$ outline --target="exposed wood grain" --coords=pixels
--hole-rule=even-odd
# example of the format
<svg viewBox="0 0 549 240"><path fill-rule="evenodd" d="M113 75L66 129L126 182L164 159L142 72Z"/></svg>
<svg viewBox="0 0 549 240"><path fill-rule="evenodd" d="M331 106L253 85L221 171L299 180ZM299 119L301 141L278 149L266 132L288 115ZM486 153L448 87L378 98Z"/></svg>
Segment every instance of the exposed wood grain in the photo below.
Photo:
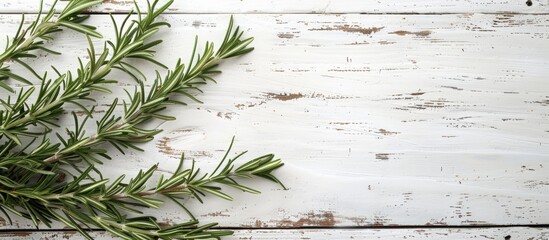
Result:
<svg viewBox="0 0 549 240"><path fill-rule="evenodd" d="M250 150L249 157L269 152L276 152L288 164L278 173L290 190L258 181L249 183L264 193L257 196L243 195L236 191L230 191L237 201L228 202L211 197L203 206L190 199L187 204L204 222L217 221L224 227L266 228L270 227L286 228L315 226L468 225L512 224L549 224L549 87L547 77L549 73L549 16L503 14L499 15L468 14L458 15L241 15L236 18L250 36L256 36L254 53L226 65L217 85L209 85L200 97L205 103L169 110L178 117L177 121L160 124L165 131L152 143L144 145L145 153L132 152L125 156L119 155L104 168L108 177L122 173L130 175L159 161L161 170L168 172L176 166L178 156L183 153L209 169L219 160L232 135L237 135L236 150ZM158 59L171 65L180 56L186 57L194 35L199 34L202 39L220 39L230 15L166 15L174 27L158 36L166 41L158 55ZM43 72L50 65L76 67L76 56L85 56L84 38L71 33L63 33L58 37L63 44L55 47L68 54L59 57L47 56L31 64ZM163 222L172 223L186 219L182 211L169 204L159 215ZM0 15L0 35L11 33L16 27L19 17L15 15ZM92 24L98 25L107 38L112 38L108 16L93 16ZM130 80L111 88L120 97L124 97L122 89L134 85ZM101 112L114 96L97 95ZM14 227L32 229L31 222L18 220ZM142 66L143 70L152 75L151 66ZM66 127L72 123L66 118Z"/></svg>
<svg viewBox="0 0 549 240"><path fill-rule="evenodd" d="M549 13L549 0L532 0L531 5L525 0L424 0L405 1L395 0L388 1L366 0L302 0L298 2L291 0L282 0L276 1L266 0L176 0L168 12L175 13L281 13L287 14L292 13L409 13L500 13L504 12L525 13ZM39 0L2 0L0 4L0 13L37 13ZM133 0L105 0L103 5L91 10L95 12L128 12L133 6ZM144 5L146 0L139 0L140 5ZM53 0L46 0L50 4Z"/></svg>
<svg viewBox="0 0 549 240"><path fill-rule="evenodd" d="M422 240L455 239L482 239L505 240L523 239L534 240L544 240L549 238L549 230L546 228L491 228L485 229L481 228L461 229L419 229L340 229L336 230L322 229L284 230L236 230L234 236L223 238L225 240L290 240L299 239L303 240L338 239L372 239L395 240L407 239ZM75 232L8 232L4 233L0 233L0 239L23 240L32 239L36 240L53 239L63 239L80 240L84 239L81 235ZM98 239L117 239L104 232L95 232L90 235Z"/></svg>

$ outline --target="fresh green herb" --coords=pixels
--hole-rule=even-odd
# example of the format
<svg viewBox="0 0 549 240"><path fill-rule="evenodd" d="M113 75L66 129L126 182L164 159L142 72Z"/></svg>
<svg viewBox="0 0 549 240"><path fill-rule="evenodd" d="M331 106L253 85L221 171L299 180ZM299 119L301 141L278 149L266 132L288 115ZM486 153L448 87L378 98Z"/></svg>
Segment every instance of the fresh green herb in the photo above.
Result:
<svg viewBox="0 0 549 240"><path fill-rule="evenodd" d="M94 27L81 23L89 17L84 15L79 15L82 11L90 7L100 4L103 0L74 0L70 1L57 17L54 17L57 0L56 0L46 15L42 15L42 2L41 2L38 16L28 27L23 28L25 17L23 14L18 30L13 38L7 38L5 51L0 56L0 87L12 92L14 90L3 81L10 78L26 84L31 84L28 80L10 71L9 67L3 65L6 61L11 60L20 64L32 72L36 77L41 78L28 64L23 61L26 58L35 58L38 56L33 53L36 50L42 50L52 54L61 54L44 46L44 40L53 40L51 35L56 32L62 31L62 26L95 37L102 38L101 34L96 31Z"/></svg>
<svg viewBox="0 0 549 240"><path fill-rule="evenodd" d="M165 68L163 64L154 59L155 51L151 49L161 44L161 40L150 39L163 26L170 26L165 22L156 20L171 4L173 0L158 7L158 0L148 4L146 15L137 8L136 20L129 19L136 14L129 13L120 26L113 20L116 38L114 42L107 41L102 54L96 54L94 45L89 37L88 63L84 64L79 58L80 66L74 75L70 72L63 74L53 68L59 77L51 81L46 75L40 77L42 83L36 94L34 87L20 90L15 97L0 100L5 109L0 111L0 140L4 142L0 147L0 209L8 218L12 214L29 219L37 226L43 224L49 227L56 220L80 232L89 239L86 229L100 228L124 239L207 239L230 235L231 231L215 230L216 223L200 225L198 221L183 204L182 199L192 197L202 202L205 195L212 195L229 200L233 198L223 192L222 185L253 193L260 192L239 183L238 179L260 177L285 186L271 173L284 164L271 154L256 158L238 167L235 163L244 153L228 158L232 144L215 170L211 174L201 173L193 162L190 168L183 167L183 156L177 170L170 176L162 176L154 187L149 186L152 177L157 171L156 165L125 182L125 174L112 180L103 177L96 165L111 157L104 145L109 144L123 153L129 149L141 150L138 145L152 140L161 130L145 128L145 123L155 120L168 121L176 119L163 112L169 105L186 105L184 98L199 102L193 94L209 81L215 82L213 75L220 73L219 64L224 60L246 54L254 50L249 46L253 38L242 39L243 32L233 26L232 17L225 38L216 51L213 43L206 42L203 53L197 53L198 40L196 38L189 63L185 66L180 60L163 78L158 71L156 78L148 90L144 86L145 74L125 61L130 58L141 59ZM118 82L107 78L112 69L122 70L139 85L132 91L126 91L128 99L122 100L115 98L106 113L96 121L96 133L88 134L83 130L87 121L95 115L95 106L87 107L94 100L89 96L94 92L111 93L105 85ZM175 201L189 216L190 221L172 226L163 226L152 216L144 216L140 208L160 208L164 199ZM59 128L59 116L65 111L61 108L68 102L82 109L85 115L82 119L74 112L75 129L66 129L66 135L56 133L57 141L52 136L52 129ZM71 1L58 19L67 19L95 1ZM114 115L120 100L124 111L121 116ZM85 33L92 36L92 27L86 27ZM37 99L29 104L32 95ZM77 29L64 23L59 25ZM11 58L22 58L12 54Z"/></svg>
<svg viewBox="0 0 549 240"><path fill-rule="evenodd" d="M215 238L226 235L231 235L231 231L212 230L216 223L198 226L198 221L184 205L182 201L185 197L193 196L201 202L203 197L209 194L229 200L233 198L222 191L221 185L232 187L247 192L256 194L261 192L236 182L238 178L251 178L255 176L264 178L279 183L278 179L272 175L272 171L281 167L283 163L271 154L256 158L237 168L234 163L244 152L231 159L227 159L231 146L220 162L215 171L209 174L202 174L193 162L190 168L183 168L183 156L177 170L169 177L161 176L155 187L147 187L146 185L157 169L156 165L145 171L141 171L132 179L124 184L125 174L112 181L108 179L95 179L90 173L94 166L91 166L71 181L58 182L60 175L56 173L59 169L59 164L51 169L51 174L39 174L39 177L24 184L6 179L0 181L8 189L0 188L1 204L3 211L8 211L19 216L30 219L37 225L42 223L49 227L52 221L60 221L79 231L90 240L91 238L85 231L84 227L99 227L125 239L196 239ZM167 227L161 226L153 216L144 216L139 208L159 208L164 203L159 197L161 196L176 203L191 217L188 222ZM133 213L139 217L128 217L127 212ZM31 177L38 177L36 173Z"/></svg>
<svg viewBox="0 0 549 240"><path fill-rule="evenodd" d="M54 80L48 79L46 74L42 78L42 84L38 92L38 97L32 105L28 107L28 100L35 90L33 86L26 90L21 89L13 102L9 96L6 101L1 100L2 104L7 107L5 111L0 111L0 132L13 141L16 145L21 145L20 136L41 136L44 131L29 130L29 126L38 124L44 127L45 131L50 131L50 126L57 126L57 119L63 111L62 106L66 103L72 103L87 111L85 107L81 104L81 100L95 101L88 96L94 91L110 93L110 90L102 85L115 83L118 81L105 79L113 68L122 70L134 77L137 69L124 61L129 58L140 58L164 66L153 59L155 51L151 49L163 41L159 40L144 43L149 39L163 26L169 26L168 22L156 21L157 17L174 1L172 0L156 10L156 2L148 7L149 14L144 17L139 13L139 19L128 24L131 13L124 19L120 29L116 29L117 25L113 18L113 23L115 27L116 39L115 43L109 41L105 44L104 51L97 58L94 46L88 37L89 46L88 53L89 61L86 65L79 59L80 66L75 77L70 71L62 75L56 70L58 77ZM111 46L111 50L105 46Z"/></svg>

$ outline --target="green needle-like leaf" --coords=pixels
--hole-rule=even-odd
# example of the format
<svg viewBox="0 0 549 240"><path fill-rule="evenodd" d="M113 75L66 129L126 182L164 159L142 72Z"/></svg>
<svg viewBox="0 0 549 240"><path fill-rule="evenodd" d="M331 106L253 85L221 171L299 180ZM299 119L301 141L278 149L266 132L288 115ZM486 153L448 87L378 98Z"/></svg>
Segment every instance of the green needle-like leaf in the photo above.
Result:
<svg viewBox="0 0 549 240"><path fill-rule="evenodd" d="M155 79L145 87L145 74L137 67L129 63L128 58L143 59L161 68L167 67L155 59L155 48L163 41L150 39L168 22L158 21L157 17L168 9L173 0L161 5L155 0L147 4L146 15L137 7L134 21L131 12L120 25L113 20L116 38L113 42L106 40L102 53L97 52L90 36L101 37L94 27L80 24L87 17L78 15L81 11L102 2L87 0L71 0L54 21L54 7L44 16L40 15L28 28L20 27L0 58L0 86L15 93L0 99L3 108L0 112L0 210L10 222L12 214L28 219L38 226L42 224L49 228L56 221L78 231L87 239L92 239L86 229L100 228L122 239L218 239L233 232L214 229L218 223L200 224L184 203L184 199L193 198L200 202L212 196L228 200L234 199L224 191L228 187L255 194L261 193L245 184L249 178L262 178L282 185L272 172L284 165L271 154L256 158L237 167L238 161L246 152L235 155L231 153L234 139L217 167L210 173L204 173L193 161L190 167L183 164L183 155L176 170L170 174L160 174L158 163L130 178L123 175L105 178L97 164L103 164L104 159L117 161L111 153L115 148L123 153L127 151L142 151L140 145L154 139L163 129L146 127L153 121L174 121L175 117L169 115L166 109L186 104L190 101L199 102L196 95L207 82L215 82L214 75L220 73L219 67L223 60L249 53L254 49L249 46L254 38L242 38L243 32L233 26L232 16L225 38L216 51L212 42L206 42L202 53L197 52L198 41L196 37L190 61L185 66L180 59L163 77L158 71ZM35 56L31 51L40 50L55 54L36 38L51 39L51 34L60 30L60 26L86 34L89 46L87 60L78 59L79 66L77 71L62 73L53 67L57 77L52 79L45 74L41 77L24 60ZM108 85L118 81L106 78L113 69L121 70L137 82L133 91L126 89L127 98L119 101L117 96L107 110L99 116L93 94L111 94ZM166 199L172 200L190 217L188 221L168 226L159 223L155 217L143 213L144 208L160 209ZM26 84L32 83L1 64L9 58L22 65L42 81L40 85L16 91L2 81L10 78ZM74 121L74 128L66 128L64 133L58 130L61 126L60 118L67 103L74 104L80 111L71 113ZM87 123L95 118L96 131L90 134L86 133ZM152 183L160 175L158 182Z"/></svg>
<svg viewBox="0 0 549 240"><path fill-rule="evenodd" d="M52 40L51 34L62 30L62 26L96 37L103 37L91 27L81 24L81 22L88 17L79 15L82 11L88 8L102 3L102 0L71 0L63 10L61 15L57 19L53 19L57 0L56 0L47 14L42 16L42 2L41 0L39 13L36 19L26 28L22 27L25 19L24 15L18 29L13 37L9 39L4 52L0 54L0 82L8 78L11 78L26 84L32 84L27 80L17 74L11 73L8 68L3 68L4 63L10 59L21 64L21 59L38 57L33 52L36 50L42 50L54 54L60 54L43 46L44 42L39 39ZM31 71L35 76L39 76L26 64L22 65ZM4 88L9 91L13 91L10 87L6 87L5 84L0 84L0 87Z"/></svg>

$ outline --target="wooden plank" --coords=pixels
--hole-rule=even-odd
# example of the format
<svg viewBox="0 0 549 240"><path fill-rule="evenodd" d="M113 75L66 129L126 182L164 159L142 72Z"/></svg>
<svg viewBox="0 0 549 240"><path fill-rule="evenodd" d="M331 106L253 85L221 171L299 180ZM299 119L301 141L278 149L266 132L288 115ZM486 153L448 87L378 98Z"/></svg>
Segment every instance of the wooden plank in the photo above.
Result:
<svg viewBox="0 0 549 240"><path fill-rule="evenodd" d="M397 1L355 0L302 0L297 3L291 0L281 0L274 3L269 0L242 1L238 0L188 0L184 1L175 1L168 12L173 13L286 13L372 13L376 14L381 13L500 13L504 12L523 13L549 13L549 2L545 0L519 0L515 1L501 0L433 0ZM0 2L0 13L34 13L38 11L39 0L14 0ZM107 0L102 6L92 9L93 12L127 12L133 8L133 0ZM140 5L145 6L146 0L139 0ZM46 0L46 5L54 1Z"/></svg>
<svg viewBox="0 0 549 240"><path fill-rule="evenodd" d="M486 239L509 240L518 239L541 240L549 238L549 230L546 228L481 228L459 229L446 228L440 229L425 229L420 228L416 229L311 229L289 230L236 230L233 236L222 238L225 240L237 240L255 239L274 240L307 239L313 240L324 239L380 239L389 240L412 239L418 240L449 239ZM84 239L80 234L70 231L58 232L8 232L0 233L0 239L24 240L31 239L63 239L82 240ZM105 232L95 232L90 235L98 239L118 239Z"/></svg>
<svg viewBox="0 0 549 240"><path fill-rule="evenodd" d="M176 166L178 156L184 152L207 170L216 164L233 135L237 135L236 150L250 150L249 157L273 151L287 163L277 174L288 185L289 191L261 181L248 182L262 191L262 195L243 195L236 191L229 191L236 199L233 203L209 197L204 206L191 199L187 204L203 222L218 222L224 227L262 228L267 227L342 226L540 224L549 224L549 87L546 82L549 71L549 16L523 15L378 15L243 15L236 18L250 36L255 36L256 52L226 64L218 85L209 85L200 97L205 103L169 110L179 120L157 125L166 130L152 143L144 145L145 153L132 152L125 156L118 154L104 168L108 177L123 173L130 175L159 161L161 170L168 172ZM221 39L230 15L166 15L174 27L158 36L166 41L158 54L158 59L171 65L181 56L186 57L194 35L199 34L202 39ZM41 71L53 64L66 69L76 66L76 57L85 55L84 37L67 32L59 35L60 45L54 48L68 54L61 56L46 56L31 64ZM172 223L188 219L181 210L169 205L158 213L162 221ZM11 33L16 27L18 15L0 15L0 35ZM92 23L108 38L112 38L108 16L95 16ZM115 95L97 95L99 110L109 103ZM134 85L130 80L111 89L123 99L122 88ZM29 221L16 220L16 225L2 228L33 228ZM149 65L139 65L148 74L154 73ZM71 126L70 117L62 125Z"/></svg>

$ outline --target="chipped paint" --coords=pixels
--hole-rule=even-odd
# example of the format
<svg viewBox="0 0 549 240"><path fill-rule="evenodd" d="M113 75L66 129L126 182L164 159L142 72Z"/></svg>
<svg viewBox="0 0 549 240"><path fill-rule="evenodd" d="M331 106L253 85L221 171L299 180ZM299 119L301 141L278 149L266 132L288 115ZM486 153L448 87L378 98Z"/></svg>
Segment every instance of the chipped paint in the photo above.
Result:
<svg viewBox="0 0 549 240"><path fill-rule="evenodd" d="M376 159L381 160L389 160L389 156L393 154L389 153L376 153L375 156Z"/></svg>
<svg viewBox="0 0 549 240"><path fill-rule="evenodd" d="M369 35L380 31L385 27L373 27L367 28L361 27L357 25L350 25L346 24L344 25L337 25L333 27L326 27L309 29L309 30L316 31L340 31L352 33L360 33L365 35Z"/></svg>
<svg viewBox="0 0 549 240"><path fill-rule="evenodd" d="M312 211L304 215L296 220L288 219L284 219L277 222L277 227L283 227L285 228L290 227L297 228L295 227L312 226L317 226L328 227L335 226L336 222L333 213L328 211L316 213Z"/></svg>
<svg viewBox="0 0 549 240"><path fill-rule="evenodd" d="M284 93L280 94L274 93L266 93L267 97L274 99L276 99L282 101L288 101L297 99L305 97L304 96L304 95L300 93Z"/></svg>
<svg viewBox="0 0 549 240"><path fill-rule="evenodd" d="M389 131L385 129L381 128L377 131L375 132L386 136L396 135L401 133L399 132Z"/></svg>
<svg viewBox="0 0 549 240"><path fill-rule="evenodd" d="M418 31L414 32L401 30L399 31L391 32L388 34L395 34L401 36L411 35L415 35L417 37L425 37L430 36L432 32L428 30L422 31Z"/></svg>
<svg viewBox="0 0 549 240"><path fill-rule="evenodd" d="M291 39L295 37L295 35L291 33L280 33L276 35L280 38Z"/></svg>

